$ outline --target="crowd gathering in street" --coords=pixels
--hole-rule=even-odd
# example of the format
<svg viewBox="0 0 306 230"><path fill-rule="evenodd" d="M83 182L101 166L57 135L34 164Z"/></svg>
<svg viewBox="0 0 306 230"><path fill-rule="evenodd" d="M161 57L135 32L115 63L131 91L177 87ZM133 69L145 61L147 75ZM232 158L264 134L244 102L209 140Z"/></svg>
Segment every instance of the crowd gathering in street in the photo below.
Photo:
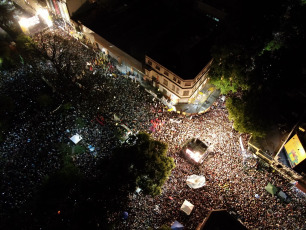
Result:
<svg viewBox="0 0 306 230"><path fill-rule="evenodd" d="M60 167L58 144L74 145L69 138L78 133L82 138L79 144L85 147L84 153L72 155L74 163L84 175L91 176L95 173L97 160L111 154L113 149L121 145L116 133L118 126L125 125L135 134L141 131L149 132L155 139L168 143L168 156L173 157L176 166L163 187L162 194L156 197L144 196L140 191L130 195L127 211L129 215L127 219L121 220L121 213L109 213L108 221L119 223L118 229L146 229L150 227L156 229L163 225L170 225L176 220L183 224L186 229L194 229L208 214L210 210L226 209L249 229L305 229L306 200L304 194L292 190L293 185L274 171L263 166L255 168L247 168L244 163L239 139L241 135L246 149L249 135L236 132L229 120L224 100L220 97L206 113L186 116L174 111L169 112L167 107L159 99L154 97L145 90L146 81L133 82L129 76L121 74L116 68L116 63L108 55L92 52L86 52L89 56L83 56L84 62L80 69L83 78L90 74L92 83L88 94L80 93L81 96L71 97L71 107L66 111L54 108L44 109L39 108L32 95L48 86L40 84L37 79L27 77L28 66L14 71L2 73L1 91L10 95L18 95L17 106L21 108L17 115L14 126L7 132L4 142L0 144L1 188L0 206L2 210L21 207L33 194L34 188L42 183L43 178ZM180 153L182 145L191 138L198 138L209 146L212 154L199 166L189 162ZM269 182L285 191L292 198L288 205L266 191L265 187ZM206 184L203 188L193 189L187 186L185 178L193 174L206 176ZM179 209L185 199L194 204L194 208L189 216ZM55 33L67 36L62 29L57 29ZM96 147L93 151L87 149L89 145ZM80 119L84 125L77 124ZM61 100L58 105L63 106Z"/></svg>

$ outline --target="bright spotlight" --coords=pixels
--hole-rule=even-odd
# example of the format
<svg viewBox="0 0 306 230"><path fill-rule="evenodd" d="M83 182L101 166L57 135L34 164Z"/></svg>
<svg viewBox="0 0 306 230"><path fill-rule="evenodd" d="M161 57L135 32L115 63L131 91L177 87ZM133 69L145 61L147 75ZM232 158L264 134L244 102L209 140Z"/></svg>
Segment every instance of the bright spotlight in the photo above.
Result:
<svg viewBox="0 0 306 230"><path fill-rule="evenodd" d="M48 26L50 27L54 24L53 23L49 14L48 10L43 8L39 8L37 12L37 14L41 16Z"/></svg>

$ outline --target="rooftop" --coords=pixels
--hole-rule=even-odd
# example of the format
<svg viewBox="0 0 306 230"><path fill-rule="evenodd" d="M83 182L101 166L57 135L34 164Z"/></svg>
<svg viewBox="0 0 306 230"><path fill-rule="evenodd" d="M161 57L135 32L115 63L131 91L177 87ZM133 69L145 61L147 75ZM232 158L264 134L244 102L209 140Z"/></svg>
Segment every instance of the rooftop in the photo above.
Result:
<svg viewBox="0 0 306 230"><path fill-rule="evenodd" d="M203 222L197 229L202 230L221 230L228 229L243 230L247 230L247 228L240 222L225 210L221 209L219 210L212 210L207 217Z"/></svg>
<svg viewBox="0 0 306 230"><path fill-rule="evenodd" d="M111 10L102 8L98 11L98 7L87 7L86 11L71 18L76 21L79 20L87 27L106 39L141 62L145 61L145 54L152 58L168 69L184 79L193 79L205 66L211 60L210 51L215 35L218 22L200 11L192 4L188 4L188 1L175 1L149 0L145 1L137 0L129 0L127 4L114 6Z"/></svg>

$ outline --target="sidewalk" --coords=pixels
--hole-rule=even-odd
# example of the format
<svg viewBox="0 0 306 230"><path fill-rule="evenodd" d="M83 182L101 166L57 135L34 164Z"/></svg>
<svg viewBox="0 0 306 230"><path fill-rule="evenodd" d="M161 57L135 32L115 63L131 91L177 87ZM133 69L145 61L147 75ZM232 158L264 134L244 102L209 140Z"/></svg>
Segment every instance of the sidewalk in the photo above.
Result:
<svg viewBox="0 0 306 230"><path fill-rule="evenodd" d="M175 105L177 110L183 112L184 112L188 115L198 113L202 113L209 109L212 104L217 100L220 95L220 90L216 89L212 84L207 83L204 87L199 93L199 94L192 104L179 104Z"/></svg>
<svg viewBox="0 0 306 230"><path fill-rule="evenodd" d="M220 90L216 89L212 84L207 83L202 89L197 97L194 101L193 103L187 104L180 104L174 105L176 111L178 111L187 115L195 114L198 113L202 113L209 109L212 104L217 100L220 95ZM161 95L161 92L156 90L149 82L143 80L142 76L140 79L137 79L140 84L146 89L152 92L157 95ZM169 107L169 103L167 104L163 103ZM161 98L163 98L161 96L160 100L163 101Z"/></svg>

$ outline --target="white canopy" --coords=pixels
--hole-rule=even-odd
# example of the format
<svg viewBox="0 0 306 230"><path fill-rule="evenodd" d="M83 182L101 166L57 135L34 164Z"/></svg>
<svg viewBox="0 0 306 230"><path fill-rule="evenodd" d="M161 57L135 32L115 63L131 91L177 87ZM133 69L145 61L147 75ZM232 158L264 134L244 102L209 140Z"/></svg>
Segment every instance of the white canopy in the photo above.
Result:
<svg viewBox="0 0 306 230"><path fill-rule="evenodd" d="M190 201L185 200L180 209L186 213L187 215L191 215L190 214L194 207L194 205L189 202Z"/></svg>
<svg viewBox="0 0 306 230"><path fill-rule="evenodd" d="M76 144L83 138L78 134L76 134L69 139Z"/></svg>
<svg viewBox="0 0 306 230"><path fill-rule="evenodd" d="M188 186L191 188L195 189L198 188L202 187L206 184L206 180L204 176L194 175L190 175L192 176L188 176L186 181Z"/></svg>

